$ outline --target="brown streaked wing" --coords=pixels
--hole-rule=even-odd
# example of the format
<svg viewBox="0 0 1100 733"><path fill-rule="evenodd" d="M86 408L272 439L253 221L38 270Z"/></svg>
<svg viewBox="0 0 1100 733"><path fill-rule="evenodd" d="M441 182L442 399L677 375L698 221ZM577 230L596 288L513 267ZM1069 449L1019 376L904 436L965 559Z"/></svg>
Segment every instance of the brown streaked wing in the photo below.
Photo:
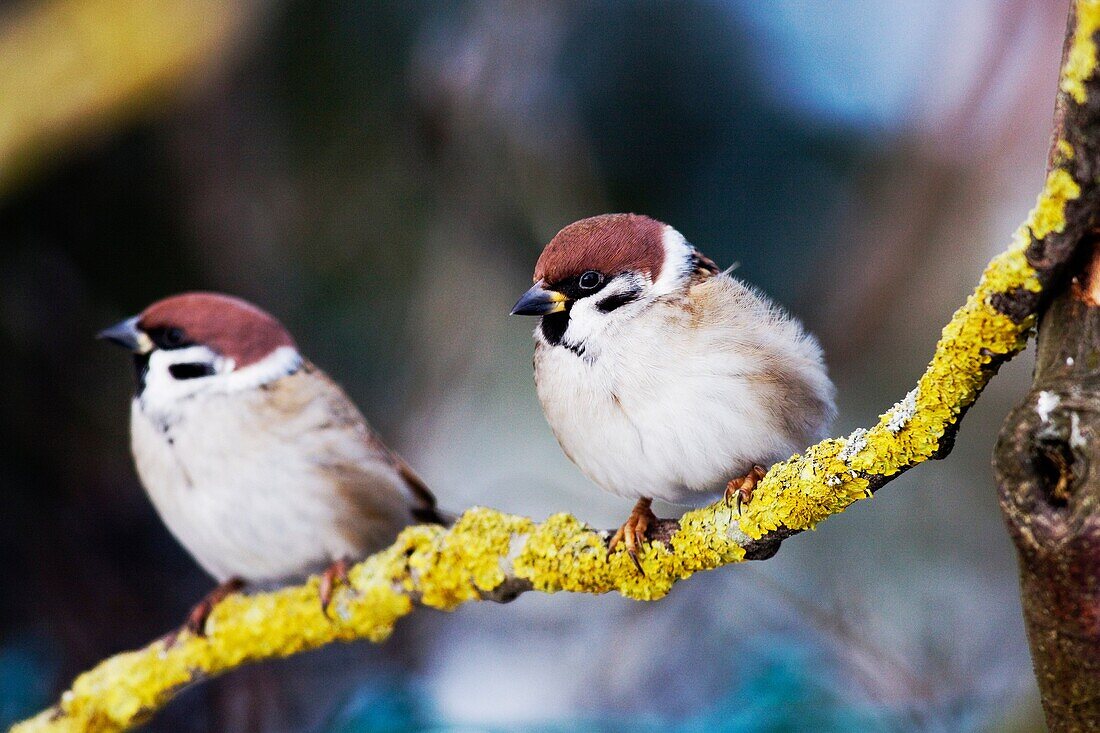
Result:
<svg viewBox="0 0 1100 733"><path fill-rule="evenodd" d="M411 516L418 521L445 524L449 523L443 515L438 512L434 495L422 480L404 460L386 445L340 386L321 370L308 363L308 368L323 379L331 406L330 413L340 416L342 425L353 427L362 433L362 439L370 448L373 454L390 465L404 482L416 501L409 509Z"/></svg>

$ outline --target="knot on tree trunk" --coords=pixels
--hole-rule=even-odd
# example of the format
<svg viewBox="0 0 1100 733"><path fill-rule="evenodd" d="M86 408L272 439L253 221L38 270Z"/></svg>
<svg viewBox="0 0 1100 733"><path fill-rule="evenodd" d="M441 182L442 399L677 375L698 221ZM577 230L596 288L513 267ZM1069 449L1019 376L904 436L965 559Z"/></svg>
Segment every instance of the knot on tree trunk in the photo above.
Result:
<svg viewBox="0 0 1100 733"><path fill-rule="evenodd" d="M1000 500L1009 528L1021 551L1040 555L1048 553L1060 556L1071 549L1070 544L1094 523L1100 531L1100 516L1091 516L1092 498L1087 487L1100 481L1100 463L1091 455L1089 446L1100 434L1100 388L1086 391L1069 384L1032 390L1024 401L1007 418L996 449L995 468L1000 486Z"/></svg>
<svg viewBox="0 0 1100 733"><path fill-rule="evenodd" d="M1032 391L1006 419L995 453L994 462L1003 514L1018 551L1023 605L1034 665L1049 723L1054 731L1100 730L1100 588L1100 392L1100 308L1089 305L1076 285L1053 303L1043 318L1040 330L1038 361Z"/></svg>

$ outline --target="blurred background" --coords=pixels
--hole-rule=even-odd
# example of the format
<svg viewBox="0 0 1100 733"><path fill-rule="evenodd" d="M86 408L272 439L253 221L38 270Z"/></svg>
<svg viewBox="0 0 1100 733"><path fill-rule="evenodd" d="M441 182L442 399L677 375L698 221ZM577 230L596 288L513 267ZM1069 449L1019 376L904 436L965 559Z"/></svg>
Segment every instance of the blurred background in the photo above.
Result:
<svg viewBox="0 0 1100 733"><path fill-rule="evenodd" d="M354 0L20 0L0 4L0 725L49 705L75 674L109 654L141 645L171 628L212 584L163 528L137 482L127 448L131 369L126 357L92 339L96 331L172 292L216 288L250 298L283 320L309 356L345 386L371 420L454 511L478 503L539 518L565 509L600 527L617 526L630 505L595 488L563 457L542 417L531 382L531 321L506 317L548 238L571 220L606 211L641 211L675 225L696 246L793 309L822 340L841 395L837 435L868 424L913 386L944 324L1035 200L1043 175L1068 0L728 0L668 2L361 2ZM919 468L815 531L789 540L775 559L697 576L654 605L607 597L525 595L508 607L484 603L449 614L420 610L382 647L354 644L233 673L188 691L147 727L154 731L624 730L635 731L1042 731L1019 605L1013 550L1001 524L988 461L1001 419L1025 391L1031 364L1026 353L1004 369L968 417L950 460Z"/></svg>

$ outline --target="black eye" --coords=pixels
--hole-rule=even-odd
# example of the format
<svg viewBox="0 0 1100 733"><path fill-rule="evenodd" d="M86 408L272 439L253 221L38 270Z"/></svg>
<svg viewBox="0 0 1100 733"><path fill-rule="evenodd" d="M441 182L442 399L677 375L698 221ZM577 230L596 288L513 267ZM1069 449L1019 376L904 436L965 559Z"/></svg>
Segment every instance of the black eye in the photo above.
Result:
<svg viewBox="0 0 1100 733"><path fill-rule="evenodd" d="M164 333L164 346L171 349L184 346L184 331L177 328L169 328Z"/></svg>
<svg viewBox="0 0 1100 733"><path fill-rule="evenodd" d="M602 274L596 271L587 271L580 276L578 283L582 289L589 290L596 288L602 283L604 278Z"/></svg>

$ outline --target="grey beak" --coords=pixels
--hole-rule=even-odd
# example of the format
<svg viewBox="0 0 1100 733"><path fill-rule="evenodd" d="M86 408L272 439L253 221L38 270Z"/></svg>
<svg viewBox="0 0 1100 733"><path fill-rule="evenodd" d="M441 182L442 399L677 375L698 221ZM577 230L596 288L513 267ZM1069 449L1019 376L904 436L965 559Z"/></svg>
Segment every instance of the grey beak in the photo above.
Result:
<svg viewBox="0 0 1100 733"><path fill-rule="evenodd" d="M103 330L97 334L96 338L109 341L136 353L143 353L148 339L137 327L138 317L134 316Z"/></svg>
<svg viewBox="0 0 1100 733"><path fill-rule="evenodd" d="M566 310L567 297L558 291L547 289L541 279L525 293L518 300L511 311L510 315L523 315L542 316Z"/></svg>

